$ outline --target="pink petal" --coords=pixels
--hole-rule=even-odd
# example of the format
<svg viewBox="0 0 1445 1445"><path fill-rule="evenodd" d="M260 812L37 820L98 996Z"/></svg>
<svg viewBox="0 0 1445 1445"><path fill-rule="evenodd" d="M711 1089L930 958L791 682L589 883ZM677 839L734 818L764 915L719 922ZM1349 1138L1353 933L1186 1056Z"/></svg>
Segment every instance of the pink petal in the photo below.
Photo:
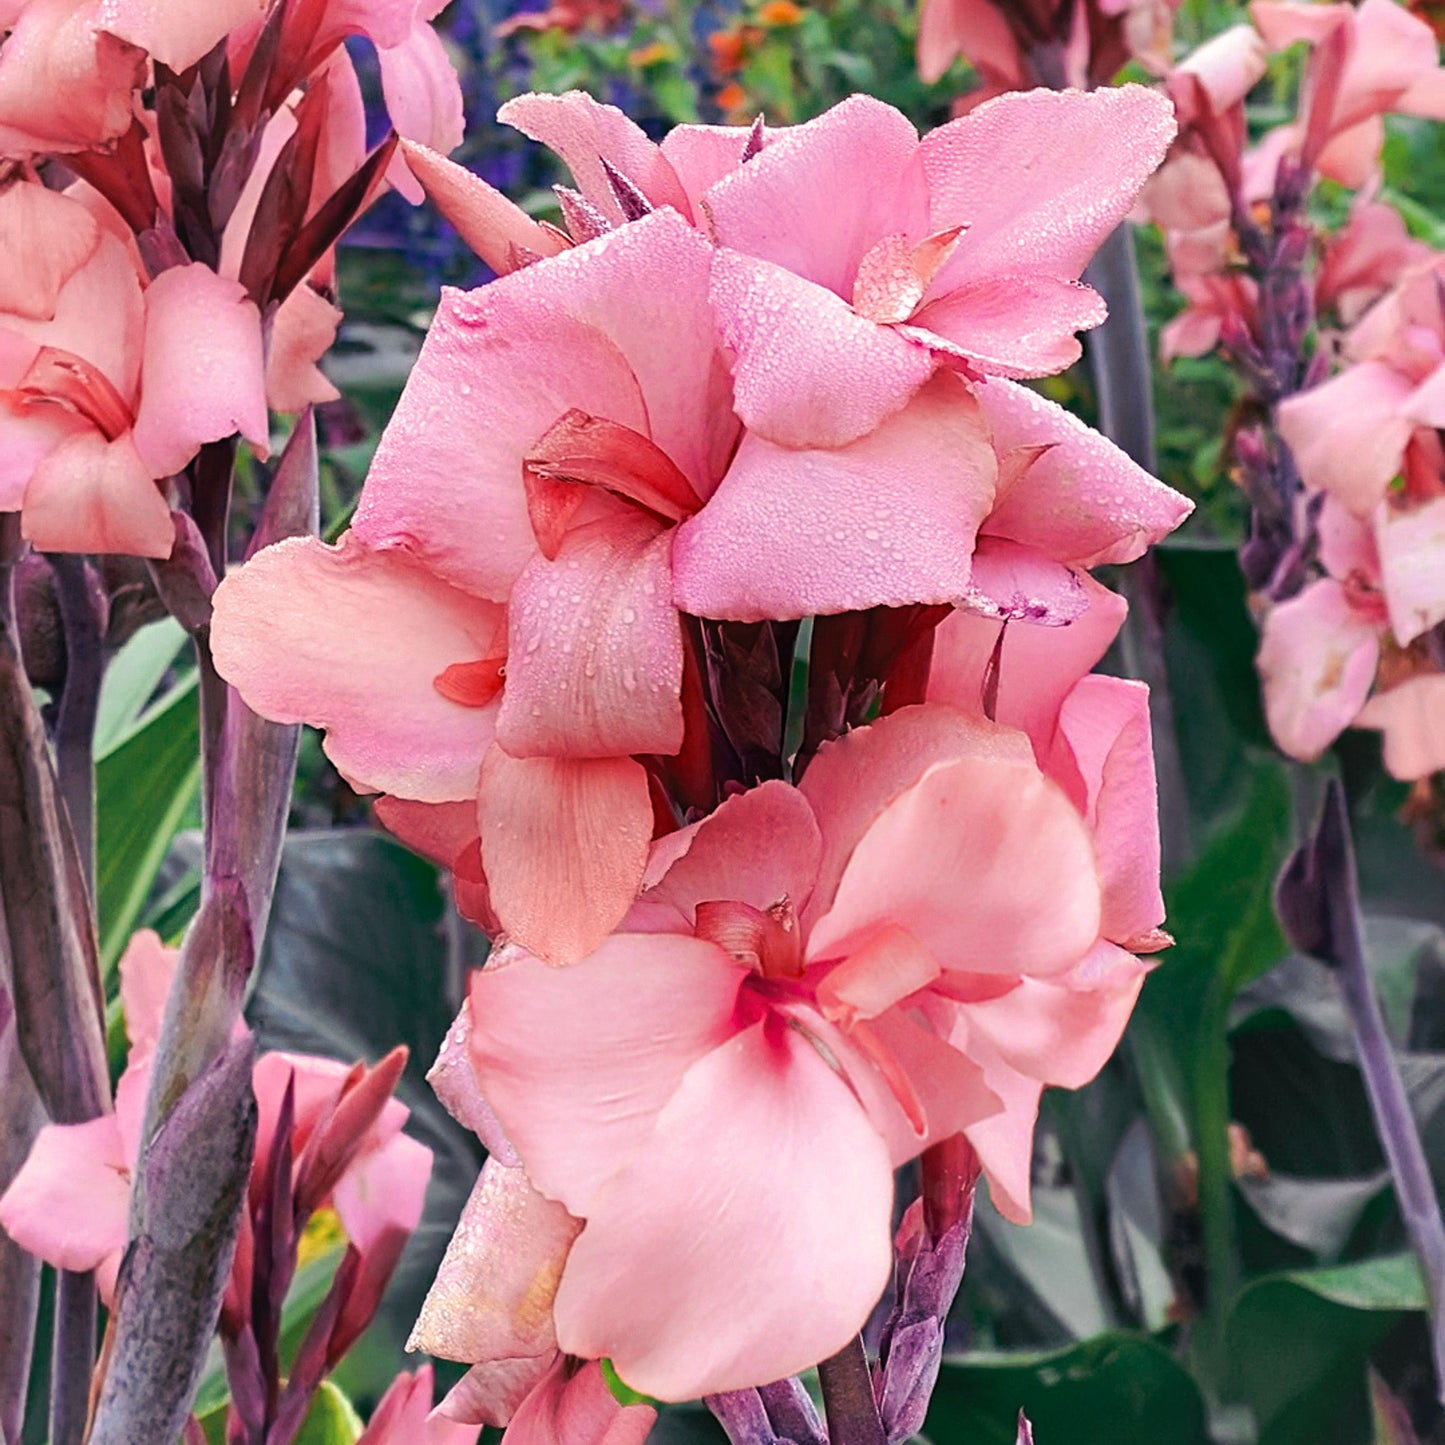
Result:
<svg viewBox="0 0 1445 1445"><path fill-rule="evenodd" d="M963 56L986 75L1010 76L1010 88L1027 88L1024 63L1018 45L1003 15L991 5L974 0L926 0L920 12L917 51L918 70L925 84L933 84L942 78L956 56Z"/></svg>
<svg viewBox="0 0 1445 1445"><path fill-rule="evenodd" d="M13 393L0 400L0 511L21 511L29 484L39 464L69 437L92 434L91 423L63 405L37 402ZM20 350L30 349L30 343L19 342Z"/></svg>
<svg viewBox="0 0 1445 1445"><path fill-rule="evenodd" d="M1022 978L1016 988L995 999L966 1006L970 1040L984 1035L1010 1067L1043 1083L1077 1089L1090 1081L1113 1053L1124 1030L1148 969L1137 958L1112 944L1101 941L1085 960L1067 973L1047 980Z"/></svg>
<svg viewBox="0 0 1445 1445"><path fill-rule="evenodd" d="M494 745L483 760L479 797L482 856L493 906L506 932L514 941L552 963L570 963L590 953L623 918L636 897L645 866L654 819L646 773L632 758L514 758Z"/></svg>
<svg viewBox="0 0 1445 1445"><path fill-rule="evenodd" d="M182 4L157 5L150 0L107 0L100 13L100 25L108 32L146 51L152 58L176 72L185 71L202 59L222 38L265 15L268 0L208 0L204 5Z"/></svg>
<svg viewBox="0 0 1445 1445"><path fill-rule="evenodd" d="M769 781L729 799L687 834L687 850L668 866L661 878L643 893L626 920L628 930L685 933L692 929L698 903L716 900L738 901L765 911L784 899L800 914L811 896L822 844L811 807L797 790L778 781Z"/></svg>
<svg viewBox="0 0 1445 1445"><path fill-rule="evenodd" d="M333 1205L350 1241L365 1255L390 1233L411 1234L420 1221L433 1161L431 1149L404 1133L397 1133L378 1149L364 1151L348 1168L333 1191Z"/></svg>
<svg viewBox="0 0 1445 1445"><path fill-rule="evenodd" d="M907 929L949 971L991 974L1051 974L1068 968L1088 951L1100 934L1100 892L1092 845L1080 817L1060 789L1030 765L995 757L971 757L938 765L882 810L852 851L830 908L811 928L807 957L816 961L843 954L880 926L891 922ZM965 891L956 885L963 877L970 881Z"/></svg>
<svg viewBox="0 0 1445 1445"><path fill-rule="evenodd" d="M369 541L405 539L450 581L501 601L536 548L522 484L522 461L553 424L573 409L631 428L658 445L704 497L709 493L733 444L737 424L725 404L725 377L712 346L706 291L712 249L672 213L660 212L623 228L617 234L534 265L472 293L446 292L416 367L375 456L354 526ZM477 526L458 530L458 515L477 518Z"/></svg>
<svg viewBox="0 0 1445 1445"><path fill-rule="evenodd" d="M293 538L266 549L227 576L216 594L211 640L217 667L257 711L279 722L306 721L326 729L325 749L341 771L359 786L431 803L474 797L482 755L492 737L498 706L467 707L438 690L437 679L448 667L487 657L501 650L502 609L450 587L400 550L372 551L348 533L332 548L313 538Z"/></svg>
<svg viewBox="0 0 1445 1445"><path fill-rule="evenodd" d="M132 119L132 95L144 82L147 58L140 50L97 29L100 5L78 5L76 0L32 0L22 7L12 7L4 28L9 30L0 59L0 147L8 157L26 158L37 152L87 150L111 142L127 131Z"/></svg>
<svg viewBox="0 0 1445 1445"><path fill-rule="evenodd" d="M401 135L446 155L461 144L464 129L462 97L459 78L438 33L425 23L417 23L401 43L378 49L377 56L384 100L393 128ZM422 200L422 187L406 167L404 157L398 157L387 177L413 204Z"/></svg>
<svg viewBox="0 0 1445 1445"><path fill-rule="evenodd" d="M740 167L752 132L752 126L734 126L683 124L672 127L659 143L662 153L671 166L688 201L688 208L684 211L696 224L705 225L706 214L700 204L704 195L719 181ZM765 126L762 141L764 148L778 137L780 128Z"/></svg>
<svg viewBox="0 0 1445 1445"><path fill-rule="evenodd" d="M501 276L519 268L517 258L528 253L544 258L566 248L561 238L543 227L477 175L423 145L403 140L400 147L409 167L426 192L428 199L458 232L464 242Z"/></svg>
<svg viewBox="0 0 1445 1445"><path fill-rule="evenodd" d="M498 740L516 757L547 755L614 757L637 753L674 754L683 742L681 695L683 640L679 616L672 603L669 565L672 537L653 521L630 512L569 532L554 560L535 556L517 579L510 601L507 679L498 722Z"/></svg>
<svg viewBox="0 0 1445 1445"><path fill-rule="evenodd" d="M993 275L961 285L925 305L911 318L907 333L925 332L937 335L988 373L1012 377L1036 377L1062 371L1079 359L1083 349L1073 333L1099 325L1108 313L1102 298L1088 286L1047 275Z"/></svg>
<svg viewBox="0 0 1445 1445"><path fill-rule="evenodd" d="M978 1157L989 1186L989 1199L1003 1217L1019 1225L1032 1221L1031 1192L1034 1129L1043 1085L1002 1060L982 1030L975 1034L968 1030L966 1014L953 1041L983 1066L985 1082L1003 1107L966 1128L965 1135Z"/></svg>
<svg viewBox="0 0 1445 1445"><path fill-rule="evenodd" d="M0 278L0 311L39 321L53 318L63 286L94 254L101 235L95 219L79 204L42 184L15 179L0 196L0 253L10 261Z"/></svg>
<svg viewBox="0 0 1445 1445"><path fill-rule="evenodd" d="M1192 510L1192 503L1145 472L1119 448L1070 413L1030 389L1001 379L978 385L975 393L993 434L993 443L1001 458L1023 448L1049 448L1003 488L982 530L1035 548L1054 559L1085 567L1130 561L1179 525Z"/></svg>
<svg viewBox="0 0 1445 1445"><path fill-rule="evenodd" d="M681 1400L783 1378L833 1354L860 1329L884 1288L891 1264L892 1172L884 1144L848 1087L800 1034L773 1021L760 1021L713 1050L689 1069L658 1116L653 1134L598 1191L567 1265L555 1304L559 1344L572 1354L609 1357L628 1385L660 1399Z"/></svg>
<svg viewBox="0 0 1445 1445"><path fill-rule="evenodd" d="M1090 600L1080 574L1028 548L998 537L981 537L975 551L969 587L961 602L967 610L994 619L1019 621L1030 625L1057 628L1071 625L1089 610Z"/></svg>
<svg viewBox="0 0 1445 1445"><path fill-rule="evenodd" d="M623 1406L613 1397L596 1360L583 1362L560 1358L518 1408L502 1440L509 1445L643 1445L657 1419L657 1410L645 1405Z"/></svg>
<svg viewBox="0 0 1445 1445"><path fill-rule="evenodd" d="M1158 800L1149 717L1149 693L1145 685L1113 677L1091 676L1083 678L1064 699L1059 720L1060 733L1085 786L1086 816L1091 826L1103 895L1101 931L1105 937L1123 945L1147 936L1164 922L1164 905L1160 887L1160 854Z"/></svg>
<svg viewBox="0 0 1445 1445"><path fill-rule="evenodd" d="M1395 639L1404 647L1445 618L1445 497L1440 497L1408 511L1397 511L1388 506L1377 509L1375 516L1375 534L1378 546L1384 594Z"/></svg>
<svg viewBox="0 0 1445 1445"><path fill-rule="evenodd" d="M798 789L813 809L824 842L817 882L803 921L810 925L831 906L847 862L863 836L889 804L912 788L927 772L963 757L1002 758L1028 763L1033 756L1025 738L1011 730L944 705L907 707L824 745L809 764Z"/></svg>
<svg viewBox="0 0 1445 1445"><path fill-rule="evenodd" d="M1397 778L1405 780L1419 779L1445 768L1445 675L1429 674L1412 678L1370 699L1355 721L1358 726L1381 730L1384 734L1384 759L1386 767Z"/></svg>
<svg viewBox="0 0 1445 1445"><path fill-rule="evenodd" d="M674 599L681 610L701 616L745 621L835 613L872 607L953 601L966 593L976 530L992 503L996 468L973 397L957 378L943 374L930 383L909 406L862 439L837 450L792 451L748 433L728 473L703 511L679 528L673 548Z"/></svg>
<svg viewBox="0 0 1445 1445"><path fill-rule="evenodd" d="M655 208L670 206L689 219L692 215L685 194L664 154L629 117L615 107L599 103L588 94L574 90L561 95L528 94L511 99L500 108L497 118L552 149L565 163L582 193L617 225L626 220L602 165L604 158L645 195Z"/></svg>
<svg viewBox="0 0 1445 1445"><path fill-rule="evenodd" d="M169 556L176 537L167 500L155 484L152 471L139 457L128 433L109 443L100 432L89 429L75 433L47 454L37 466L26 489L22 521L25 536L39 550L71 552L105 552L160 558Z"/></svg>
<svg viewBox="0 0 1445 1445"><path fill-rule="evenodd" d="M1276 409L1277 428L1293 453L1303 479L1312 488L1327 491L1359 515L1366 515L1381 499L1390 480L1398 473L1413 424L1399 413L1412 388L1405 376L1383 362L1367 361L1351 367L1318 386L1285 399Z"/></svg>
<svg viewBox="0 0 1445 1445"><path fill-rule="evenodd" d="M1127 610L1124 600L1084 573L1077 578L1088 605L1084 614L1064 628L1045 629L1023 625L1008 625L999 651L993 714L998 723L1028 732L1041 763L1047 759L1063 699L1076 682L1101 660L1121 627ZM927 693L928 700L946 703L975 717L984 718L986 682L1001 626L989 618L958 611L945 619L934 633L934 651Z"/></svg>
<svg viewBox="0 0 1445 1445"><path fill-rule="evenodd" d="M620 934L607 939L587 958L567 970L554 970L524 955L473 974L471 1055L479 1084L512 1138L537 1189L581 1218L588 1216L601 1188L651 1139L657 1119L689 1067L732 1035L738 994L746 975L711 944L688 937Z"/></svg>
<svg viewBox="0 0 1445 1445"><path fill-rule="evenodd" d="M1266 46L1259 32L1250 24L1237 24L1212 37L1189 54L1174 70L1173 76L1188 75L1197 79L1213 110L1220 115L1245 98L1266 72L1268 63ZM1176 87L1171 79L1170 89L1175 98L1181 121L1188 125L1198 119L1184 99L1191 92L1189 87Z"/></svg>
<svg viewBox="0 0 1445 1445"><path fill-rule="evenodd" d="M316 364L334 342L343 313L304 281L288 295L273 318L271 340L266 360L265 382L268 405L274 410L287 413L298 412L306 406L336 400L341 395Z"/></svg>
<svg viewBox="0 0 1445 1445"><path fill-rule="evenodd" d="M753 433L788 447L842 446L874 430L882 421L902 408L933 371L935 362L927 349L890 328L860 316L833 293L772 263L722 249L713 266L712 299L721 338L734 357L733 375L738 415Z"/></svg>
<svg viewBox="0 0 1445 1445"><path fill-rule="evenodd" d="M1123 220L1144 182L1162 161L1176 130L1172 106L1163 96L1133 84L1089 93L1036 91L1000 96L925 136L919 150L928 186L930 231L964 223L969 227L934 282L930 295L941 296L967 282L1026 271L1073 281L1107 235Z"/></svg>
<svg viewBox="0 0 1445 1445"><path fill-rule="evenodd" d="M433 1414L433 1420L504 1427L559 1361L558 1352L554 1349L539 1356L483 1362L473 1366L449 1392Z"/></svg>
<svg viewBox="0 0 1445 1445"><path fill-rule="evenodd" d="M401 1374L386 1391L356 1445L475 1445L480 1432L478 1426L447 1419L431 1411L434 1384L433 1367L427 1363L413 1375Z"/></svg>
<svg viewBox="0 0 1445 1445"><path fill-rule="evenodd" d="M180 470L206 442L220 440L239 432L264 455L269 441L260 316L238 282L219 276L204 264L194 263L165 270L146 290L145 346L140 404L135 424L135 446L154 477L168 476Z"/></svg>
<svg viewBox="0 0 1445 1445"><path fill-rule="evenodd" d="M131 1159L127 1156L115 1114L106 1114L81 1124L44 1125L32 1145L28 1157L0 1199L0 1225L18 1245L57 1267L78 1272L91 1271L112 1255L117 1261L127 1244Z"/></svg>
<svg viewBox="0 0 1445 1445"><path fill-rule="evenodd" d="M874 932L827 973L817 987L817 1001L828 1018L848 1029L857 1019L873 1019L939 977L939 965L906 929L891 923Z"/></svg>
<svg viewBox="0 0 1445 1445"><path fill-rule="evenodd" d="M1276 606L1265 619L1257 664L1263 683L1266 714L1273 739L1284 752L1302 761L1313 761L1357 718L1374 680L1379 651L1377 628L1351 606L1343 586L1330 577L1311 584L1297 596Z"/></svg>
<svg viewBox="0 0 1445 1445"><path fill-rule="evenodd" d="M505 1134L491 1107L481 1093L471 1064L470 1043L472 1028L470 1007L465 1002L442 1043L435 1061L427 1074L427 1079L439 1101L458 1122L478 1135L491 1160L498 1166L520 1167L520 1158Z"/></svg>
<svg viewBox="0 0 1445 1445"><path fill-rule="evenodd" d="M551 1305L567 1254L581 1226L562 1206L539 1195L521 1168L507 1168L489 1158L482 1168L408 1341L407 1348L466 1362L538 1356L556 1348Z"/></svg>
<svg viewBox="0 0 1445 1445"><path fill-rule="evenodd" d="M708 196L708 210L719 245L771 263L848 299L862 257L884 236L897 232L919 237L940 227L926 227L920 178L910 165L917 147L917 132L900 112L870 96L854 95L814 120L784 131L760 154L719 182Z"/></svg>
<svg viewBox="0 0 1445 1445"><path fill-rule="evenodd" d="M152 1051L158 1038L179 950L165 947L154 930L142 929L132 935L119 961L120 997L132 1056L144 1056Z"/></svg>
<svg viewBox="0 0 1445 1445"><path fill-rule="evenodd" d="M1413 421L1434 428L1445 428L1445 364L1441 364L1426 376L1413 391L1404 405L1404 413Z"/></svg>

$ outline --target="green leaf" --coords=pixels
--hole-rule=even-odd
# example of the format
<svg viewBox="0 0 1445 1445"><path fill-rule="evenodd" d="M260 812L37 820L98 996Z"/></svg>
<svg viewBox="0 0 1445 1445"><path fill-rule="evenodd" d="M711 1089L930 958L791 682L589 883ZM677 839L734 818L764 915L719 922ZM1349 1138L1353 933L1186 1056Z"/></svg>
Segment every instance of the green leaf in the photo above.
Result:
<svg viewBox="0 0 1445 1445"><path fill-rule="evenodd" d="M186 633L174 619L166 618L139 629L107 664L100 692L93 745L94 754L98 759L111 751L134 726L186 643Z"/></svg>
<svg viewBox="0 0 1445 1445"><path fill-rule="evenodd" d="M626 1406L641 1404L657 1407L659 1402L627 1385L617 1373L611 1360L604 1357L599 1362L602 1375L610 1393L619 1404Z"/></svg>
<svg viewBox="0 0 1445 1445"><path fill-rule="evenodd" d="M97 888L102 970L108 974L124 950L175 834L183 826L195 803L200 786L199 727L196 681L193 674L147 711L98 759L96 783L97 845Z"/></svg>
<svg viewBox="0 0 1445 1445"><path fill-rule="evenodd" d="M1233 1385L1254 1411L1259 1428L1258 1445L1312 1445L1327 1439L1334 1445L1363 1445L1372 1438L1365 1369L1371 1352L1404 1313L1425 1308L1425 1287L1413 1255L1392 1255L1346 1266L1273 1275L1251 1283L1241 1294L1229 1320L1226 1338Z"/></svg>
<svg viewBox="0 0 1445 1445"><path fill-rule="evenodd" d="M1037 1440L1057 1445L1207 1445L1204 1403L1196 1384L1168 1350L1146 1337L1112 1332L1065 1350L1046 1354L974 1356L944 1363L924 1429L932 1445L1014 1445L1019 1408L1029 1415Z"/></svg>
<svg viewBox="0 0 1445 1445"><path fill-rule="evenodd" d="M295 1440L295 1445L353 1445L362 1433L363 1423L345 1395L331 1381L324 1381L314 1398Z"/></svg>

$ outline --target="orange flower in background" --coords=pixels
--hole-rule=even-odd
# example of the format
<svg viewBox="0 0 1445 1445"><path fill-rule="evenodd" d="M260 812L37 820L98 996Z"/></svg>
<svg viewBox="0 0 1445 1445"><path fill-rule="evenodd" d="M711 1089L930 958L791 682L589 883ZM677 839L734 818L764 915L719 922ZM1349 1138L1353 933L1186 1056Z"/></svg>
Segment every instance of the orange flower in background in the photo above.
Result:
<svg viewBox="0 0 1445 1445"><path fill-rule="evenodd" d="M766 25L779 28L794 26L800 23L804 14L803 9L791 0L767 0L758 10L758 18Z"/></svg>

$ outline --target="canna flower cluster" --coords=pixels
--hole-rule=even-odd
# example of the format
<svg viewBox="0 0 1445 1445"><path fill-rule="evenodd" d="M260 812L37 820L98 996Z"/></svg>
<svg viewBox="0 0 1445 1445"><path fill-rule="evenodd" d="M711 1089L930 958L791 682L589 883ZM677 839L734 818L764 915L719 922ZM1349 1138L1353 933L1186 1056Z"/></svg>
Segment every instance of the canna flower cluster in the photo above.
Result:
<svg viewBox="0 0 1445 1445"><path fill-rule="evenodd" d="M1163 229L1175 282L1190 303L1161 338L1165 356L1223 350L1246 377L1263 420L1240 427L1234 445L1238 473L1253 506L1253 533L1242 558L1263 627L1258 659L1271 734L1286 754L1313 761L1350 725L1383 731L1385 764L1395 776L1415 781L1445 768L1445 661L1439 629L1445 618L1445 464L1438 433L1445 420L1445 319L1441 310L1439 253L1408 237L1398 213L1372 197L1387 113L1445 118L1445 76L1430 27L1391 0L1367 0L1358 7L1256 1L1253 22L1218 36L1178 66L1167 81L1182 124L1182 139L1144 192L1144 208ZM1243 99L1264 73L1268 52L1301 41L1309 43L1299 120L1275 127L1246 150ZM1318 176L1359 189L1347 223L1335 236L1318 237L1307 209Z"/></svg>
<svg viewBox="0 0 1445 1445"><path fill-rule="evenodd" d="M211 638L218 670L262 716L323 726L327 753L395 833L452 869L459 905L496 940L432 1078L440 1096L491 1152L418 1327L416 1344L474 1366L441 1413L511 1427L513 1440L642 1439L653 1412L611 1398L599 1361L634 1390L664 1401L747 1392L820 1362L857 1335L893 1273L893 1170L962 1137L1008 1217L1027 1220L1032 1130L1042 1087L1090 1079L1115 1045L1163 932L1148 701L1140 685L1087 676L1122 624L1123 606L1087 569L1131 560L1184 519L1190 505L1023 381L1067 367L1105 310L1079 274L1168 148L1175 126L1162 96L1127 88L1003 97L922 138L891 108L859 96L798 128L682 126L655 144L619 112L577 93L513 100L501 116L559 153L577 185L558 189L563 225L535 221L476 178L416 145L403 154L434 200L501 278L474 293L446 292L348 529L334 546L298 537L262 550L218 587Z"/></svg>
<svg viewBox="0 0 1445 1445"><path fill-rule="evenodd" d="M445 151L461 142L460 86L430 21L441 5L242 0L197 6L101 0L27 0L7 7L0 44L0 254L6 279L0 299L0 511L20 512L25 536L40 550L170 556L177 537L172 511L190 512L206 532L215 505L202 478L185 474L203 448L240 435L263 457L269 442L268 410L291 412L338 395L314 364L336 336L333 243L388 182L417 201L422 191L389 140L368 156L361 90L344 42L360 36L376 48L388 117L395 131Z"/></svg>

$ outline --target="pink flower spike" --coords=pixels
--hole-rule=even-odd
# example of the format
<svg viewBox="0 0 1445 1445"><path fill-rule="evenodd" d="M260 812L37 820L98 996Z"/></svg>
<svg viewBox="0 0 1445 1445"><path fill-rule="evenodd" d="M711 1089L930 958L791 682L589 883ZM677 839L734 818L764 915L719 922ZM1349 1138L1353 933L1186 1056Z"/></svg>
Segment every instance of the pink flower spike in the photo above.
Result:
<svg viewBox="0 0 1445 1445"><path fill-rule="evenodd" d="M326 751L355 786L433 802L474 798L482 756L493 736L498 703L457 702L439 683L452 667L505 656L502 608L451 588L401 551L371 551L349 532L335 548L311 538L291 539L264 550L226 577L214 597L213 644L217 668L257 710L278 721L309 721L327 729Z"/></svg>
<svg viewBox="0 0 1445 1445"><path fill-rule="evenodd" d="M617 926L638 894L654 819L646 773L632 758L514 758L494 744L483 761L479 791L481 851L494 909L505 931L515 941L553 964L571 963L589 953Z"/></svg>

